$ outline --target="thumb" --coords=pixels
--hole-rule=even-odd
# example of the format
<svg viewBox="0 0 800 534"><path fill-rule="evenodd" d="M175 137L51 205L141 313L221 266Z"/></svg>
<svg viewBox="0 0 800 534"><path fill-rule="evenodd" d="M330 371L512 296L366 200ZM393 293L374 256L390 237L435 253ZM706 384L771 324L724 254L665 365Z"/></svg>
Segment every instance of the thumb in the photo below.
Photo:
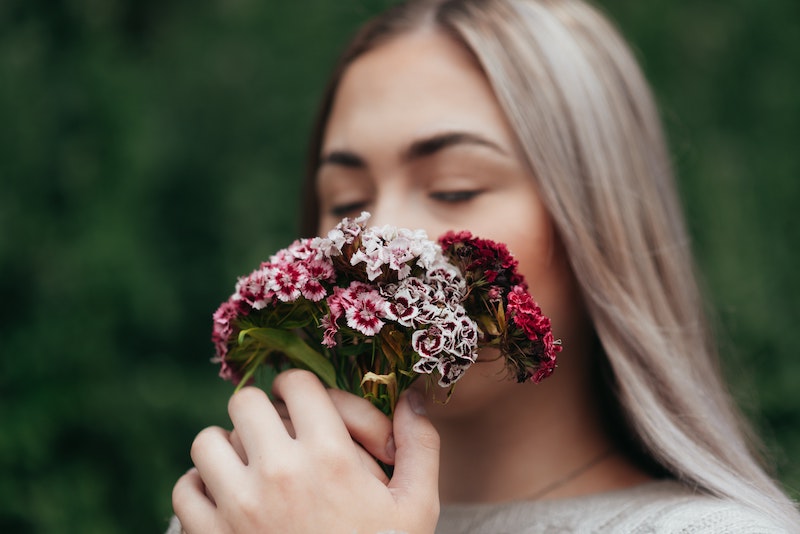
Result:
<svg viewBox="0 0 800 534"><path fill-rule="evenodd" d="M396 407L394 418L394 436L396 447L394 474L388 486L398 502L403 501L418 507L418 510L428 509L437 516L439 508L438 483L440 445L439 434L425 414L424 400L418 391L408 390L401 397Z"/></svg>

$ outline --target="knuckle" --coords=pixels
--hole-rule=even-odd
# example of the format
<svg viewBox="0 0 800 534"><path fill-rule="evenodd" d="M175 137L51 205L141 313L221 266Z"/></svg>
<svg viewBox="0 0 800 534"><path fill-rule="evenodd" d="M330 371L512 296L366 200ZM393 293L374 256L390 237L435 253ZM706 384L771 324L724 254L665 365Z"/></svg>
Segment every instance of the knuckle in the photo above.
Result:
<svg viewBox="0 0 800 534"><path fill-rule="evenodd" d="M300 465L290 460L284 460L280 462L268 462L260 463L258 467L258 474L261 480L274 489L276 494L281 495L291 495L296 487L299 481L306 480L303 473Z"/></svg>
<svg viewBox="0 0 800 534"><path fill-rule="evenodd" d="M264 402L267 398L265 393L260 389L256 387L245 387L240 390L231 396L228 403L228 408L229 414L239 410L246 405L256 402Z"/></svg>
<svg viewBox="0 0 800 534"><path fill-rule="evenodd" d="M188 475L182 475L178 480L173 487L171 497L173 510L177 515L183 510L183 506L185 502L184 498L185 494L184 488L187 483L186 479Z"/></svg>
<svg viewBox="0 0 800 534"><path fill-rule="evenodd" d="M336 389L327 389L328 393L332 401L337 405L348 405L356 403L356 404L365 399L352 393L344 390Z"/></svg>
<svg viewBox="0 0 800 534"><path fill-rule="evenodd" d="M303 384L309 384L317 382L319 381L312 372L301 369L290 369L277 375L273 383L273 391L280 391L285 388L296 387L302 387Z"/></svg>
<svg viewBox="0 0 800 534"><path fill-rule="evenodd" d="M353 455L353 449L358 446L353 441L348 441L343 447L341 443L331 440L314 442L312 447L306 447L304 457L309 459L297 468L302 469L312 469L311 466L318 466L318 470L314 471L313 476L318 477L323 475L332 479L341 481L353 474L360 465L361 460L357 452Z"/></svg>
<svg viewBox="0 0 800 534"><path fill-rule="evenodd" d="M192 458L196 458L198 455L202 455L208 449L211 444L220 434L225 432L224 430L218 427L212 426L203 429L197 434L192 443L190 450L190 454Z"/></svg>
<svg viewBox="0 0 800 534"><path fill-rule="evenodd" d="M172 489L171 498L173 509L176 515L181 515L186 507L190 506L192 499L192 486L196 483L195 479L199 476L196 470L192 469L180 477L176 482Z"/></svg>
<svg viewBox="0 0 800 534"><path fill-rule="evenodd" d="M313 449L309 452L321 462L328 465L342 462L343 454L338 444L330 440L324 440L317 443L315 443Z"/></svg>

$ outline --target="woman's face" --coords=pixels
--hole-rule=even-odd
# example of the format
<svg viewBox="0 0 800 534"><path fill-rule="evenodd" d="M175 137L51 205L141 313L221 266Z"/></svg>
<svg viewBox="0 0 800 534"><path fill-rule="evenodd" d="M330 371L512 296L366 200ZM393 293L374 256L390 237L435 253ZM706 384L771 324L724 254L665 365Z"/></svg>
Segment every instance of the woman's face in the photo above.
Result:
<svg viewBox="0 0 800 534"><path fill-rule="evenodd" d="M583 317L573 278L512 131L485 76L469 54L457 42L432 30L397 37L358 58L345 72L338 89L323 140L317 186L320 208L320 233L324 233L345 216L355 216L365 209L373 214L368 224L424 229L434 239L449 230L468 230L477 236L504 242L519 261L533 296L552 319L555 337L566 339L586 324L576 324L576 317ZM481 373L471 369L459 383L453 402L465 410L483 405L493 395L501 395L510 388L503 381L502 364L496 361L480 365ZM452 405L446 411L462 411Z"/></svg>

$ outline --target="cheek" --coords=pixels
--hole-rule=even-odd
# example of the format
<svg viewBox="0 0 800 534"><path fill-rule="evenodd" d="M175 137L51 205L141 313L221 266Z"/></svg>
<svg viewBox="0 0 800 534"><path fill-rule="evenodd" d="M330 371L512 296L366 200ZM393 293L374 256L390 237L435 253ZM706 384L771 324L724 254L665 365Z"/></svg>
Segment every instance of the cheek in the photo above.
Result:
<svg viewBox="0 0 800 534"><path fill-rule="evenodd" d="M563 361L564 354L573 353L574 348L579 352L591 335L593 328L584 303L580 289L568 261L563 247L555 237L551 241L550 253L538 257L520 258L521 271L529 285L529 291L544 313L551 320L553 335L564 342L564 351L561 356Z"/></svg>
<svg viewBox="0 0 800 534"><path fill-rule="evenodd" d="M337 225L340 221L340 219L331 216L325 213L320 213L318 220L319 222L316 236L324 236Z"/></svg>
<svg viewBox="0 0 800 534"><path fill-rule="evenodd" d="M506 243L512 253L519 262L519 269L529 286L529 291L544 313L551 318L555 337L563 336L583 327L583 306L578 287L571 269L563 246L556 235L548 216L542 211L532 217L525 218L524 223L519 225L520 230L527 227L528 231L514 231Z"/></svg>

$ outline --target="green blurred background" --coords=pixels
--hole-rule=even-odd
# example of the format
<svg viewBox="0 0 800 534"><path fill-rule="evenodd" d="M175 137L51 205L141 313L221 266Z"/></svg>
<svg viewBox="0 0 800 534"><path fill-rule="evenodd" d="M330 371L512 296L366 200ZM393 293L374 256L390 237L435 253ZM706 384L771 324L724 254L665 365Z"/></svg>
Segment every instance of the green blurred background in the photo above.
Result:
<svg viewBox="0 0 800 534"><path fill-rule="evenodd" d="M389 2L314 0L1 0L0 5L0 506L1 533L135 533L163 531L169 514L171 485L190 464L187 450L196 431L210 424L228 425L225 409L231 386L217 379L209 339L210 314L230 292L235 279L294 237L306 138L322 86L338 48L360 22ZM800 198L800 3L795 0L602 0L602 4L633 44L661 103L686 202L693 243L715 309L728 374L745 409L755 415L784 484L800 489L800 466L791 459L800 452L800 369L794 341L799 313L797 203Z"/></svg>

